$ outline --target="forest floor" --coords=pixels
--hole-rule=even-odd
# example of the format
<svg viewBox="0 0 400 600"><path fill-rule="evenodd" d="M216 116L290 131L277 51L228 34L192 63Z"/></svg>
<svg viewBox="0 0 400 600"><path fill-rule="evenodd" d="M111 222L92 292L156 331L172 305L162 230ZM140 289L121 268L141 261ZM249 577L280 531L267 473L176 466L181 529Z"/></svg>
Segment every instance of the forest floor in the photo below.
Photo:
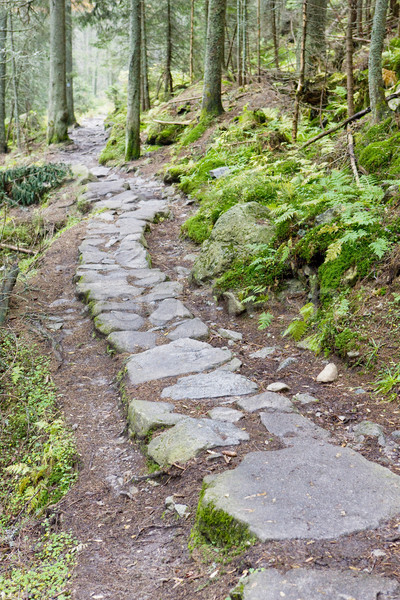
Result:
<svg viewBox="0 0 400 600"><path fill-rule="evenodd" d="M23 331L52 358L53 376L60 395L65 417L74 430L80 459L78 482L52 510L55 526L71 532L81 544L70 588L74 600L132 600L181 600L188 598L207 600L224 600L243 576L253 569L273 567L285 571L291 568L337 569L390 577L400 583L400 541L398 517L384 520L378 528L370 527L332 539L289 539L256 543L237 556L225 557L216 549L205 552L198 548L189 553L188 545L204 477L236 468L249 452L280 450L283 440L267 432L256 413L247 413L238 425L250 435L250 439L231 449L235 455L211 461L210 454L202 453L179 468L170 468L166 476L157 481L147 480L128 485L133 477L147 473L147 465L140 444L127 437L126 408L121 399L118 376L128 355L110 352L106 339L96 333L87 308L76 297L75 275L79 264L78 248L87 233L90 215L62 234L51 246L38 266L36 275L13 303L9 324L15 331ZM209 344L223 348L228 343L218 335L218 329L222 327L242 334L243 338L229 346L242 363L240 374L257 383L260 393L279 378L289 386L288 395L307 393L319 399L316 405L298 406L300 412L317 425L331 432L337 446L354 446L353 426L366 420L379 424L390 442L390 433L400 428L400 411L395 403L385 404L378 402L365 375L348 369L339 359L333 359L339 370L339 379L328 385L317 384L316 377L327 361L281 338L281 332L298 312L300 305L296 299L284 304L275 303L270 309L277 317L267 333L258 330L255 316L231 317L216 301L208 287L193 288L182 278L183 290L179 297L195 317L199 317L210 328ZM181 224L194 210L185 197L161 186L153 177L160 164L144 164L138 168L146 177L146 185L156 199L168 199L173 218L150 225L146 236L153 269L160 269L171 281L178 280L177 267L190 269L197 247L179 236ZM101 118L85 122L73 134L74 144L64 152L46 156L94 167L105 140ZM380 444L376 437L365 436L357 451L367 459L400 474L399 447L396 443ZM61 348L61 356L52 354L49 342L30 330L27 318L34 314L42 323L59 322L62 329L52 334ZM127 386L130 399L138 392L142 400L156 400L162 388L159 381L138 387ZM171 496L188 507L188 517L179 519L176 514L166 511L165 498ZM203 402L196 409L181 402L180 412L205 417L213 402ZM275 346L275 353L265 359L250 358L250 354L265 346ZM141 180L121 172L115 172L116 180L128 180L135 190L140 190ZM277 375L277 365L290 356L296 363Z"/></svg>

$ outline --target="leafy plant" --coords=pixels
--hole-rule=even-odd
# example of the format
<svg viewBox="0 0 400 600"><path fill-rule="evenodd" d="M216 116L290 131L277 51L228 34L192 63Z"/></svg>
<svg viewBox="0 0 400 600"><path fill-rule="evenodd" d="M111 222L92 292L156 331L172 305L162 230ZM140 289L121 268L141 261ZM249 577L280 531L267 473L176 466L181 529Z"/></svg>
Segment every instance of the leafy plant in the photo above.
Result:
<svg viewBox="0 0 400 600"><path fill-rule="evenodd" d="M54 164L50 163L42 166L34 165L21 167L0 171L0 200L12 205L16 205L27 206L39 203L42 197L52 189L59 186L70 172L69 167L63 164Z"/></svg>
<svg viewBox="0 0 400 600"><path fill-rule="evenodd" d="M392 366L385 368L381 370L377 379L374 386L377 394L382 394L386 396L388 401L393 401L398 399L400 390L400 364L396 364L392 363Z"/></svg>
<svg viewBox="0 0 400 600"><path fill-rule="evenodd" d="M273 314L264 312L259 316L259 325L258 329L260 330L264 330L268 328L271 324L274 318Z"/></svg>
<svg viewBox="0 0 400 600"><path fill-rule="evenodd" d="M312 303L308 303L299 310L300 314L302 317L302 319L294 319L288 327L283 333L283 337L289 336L293 338L295 341L299 341L304 335L308 328L313 317L315 311L315 307Z"/></svg>

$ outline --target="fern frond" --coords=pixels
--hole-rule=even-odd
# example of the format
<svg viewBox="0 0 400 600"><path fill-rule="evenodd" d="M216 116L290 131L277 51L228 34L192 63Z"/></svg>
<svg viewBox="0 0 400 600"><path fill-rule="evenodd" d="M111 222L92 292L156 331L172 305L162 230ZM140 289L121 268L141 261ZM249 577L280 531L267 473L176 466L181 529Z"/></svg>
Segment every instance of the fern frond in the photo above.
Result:
<svg viewBox="0 0 400 600"><path fill-rule="evenodd" d="M291 336L295 341L299 341L305 333L308 327L308 323L304 320L295 319L282 334L283 337Z"/></svg>

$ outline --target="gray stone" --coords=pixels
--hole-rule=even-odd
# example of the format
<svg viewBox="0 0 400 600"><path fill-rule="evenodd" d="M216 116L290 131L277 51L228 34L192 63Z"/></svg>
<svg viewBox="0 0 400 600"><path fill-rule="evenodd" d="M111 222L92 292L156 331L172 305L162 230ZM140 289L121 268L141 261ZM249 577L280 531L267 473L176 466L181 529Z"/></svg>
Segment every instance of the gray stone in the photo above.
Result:
<svg viewBox="0 0 400 600"><path fill-rule="evenodd" d="M114 299L122 297L127 299L138 296L143 292L143 288L139 288L128 284L125 281L113 280L111 285L105 286L103 282L96 282L85 284L78 283L77 288L77 294L80 296L86 297L87 301L105 301L110 299Z"/></svg>
<svg viewBox="0 0 400 600"><path fill-rule="evenodd" d="M231 173L231 171L230 167L219 167L209 171L209 175L214 179L219 179Z"/></svg>
<svg viewBox="0 0 400 600"><path fill-rule="evenodd" d="M160 216L165 218L170 215L170 211L166 207L166 202L159 200L151 200L153 201L141 202L137 205L137 209L134 213L134 216L139 219L152 222L156 216Z"/></svg>
<svg viewBox="0 0 400 600"><path fill-rule="evenodd" d="M147 287L151 287L166 280L166 275L157 269L151 269L147 266L146 268L142 269L137 269L130 271L130 275L138 280L135 283L140 286Z"/></svg>
<svg viewBox="0 0 400 600"><path fill-rule="evenodd" d="M119 302L113 301L101 301L93 303L90 307L90 312L93 317L95 317L102 313L114 311L125 311L132 312L143 315L144 312L143 305L142 305L135 301L129 300Z"/></svg>
<svg viewBox="0 0 400 600"><path fill-rule="evenodd" d="M210 373L190 376L179 379L175 385L166 388L161 392L161 397L165 398L169 397L175 400L186 399L191 399L214 398L228 396L238 396L253 393L257 390L257 384L242 376L220 369ZM227 349L225 352L230 353Z"/></svg>
<svg viewBox="0 0 400 600"><path fill-rule="evenodd" d="M310 441L311 444L313 440L329 440L331 436L329 432L313 423L312 421L297 413L286 414L281 412L273 413L261 413L260 417L263 424L270 433L280 438L288 446Z"/></svg>
<svg viewBox="0 0 400 600"><path fill-rule="evenodd" d="M174 268L175 272L177 273L178 279L182 279L188 277L190 273L190 269L186 267L181 266L177 266L175 267Z"/></svg>
<svg viewBox="0 0 400 600"><path fill-rule="evenodd" d="M115 331L108 336L107 340L119 353L136 353L140 351L152 348L156 346L157 337L155 333L151 332L131 331Z"/></svg>
<svg viewBox="0 0 400 600"><path fill-rule="evenodd" d="M293 569L283 574L273 568L253 573L242 581L239 588L231 593L232 599L237 600L294 600L378 600L396 600L400 593L400 587L394 579L378 576L374 576L364 573L355 573L350 571Z"/></svg>
<svg viewBox="0 0 400 600"><path fill-rule="evenodd" d="M233 359L224 365L219 368L222 370L227 371L234 372L238 371L241 367L243 363L236 357L233 358Z"/></svg>
<svg viewBox="0 0 400 600"><path fill-rule="evenodd" d="M276 451L249 453L237 468L205 480L208 486L202 501L203 506L212 505L230 515L237 521L248 526L250 532L263 542L270 540L301 539L336 539L340 536L364 530L377 528L380 523L398 515L400 511L400 477L382 466L368 461L359 454L348 448L338 447L327 443L308 440L302 444Z"/></svg>
<svg viewBox="0 0 400 600"><path fill-rule="evenodd" d="M71 167L73 177L76 179L79 185L86 185L89 183L97 181L97 176L92 172L84 165L78 164L72 164Z"/></svg>
<svg viewBox="0 0 400 600"><path fill-rule="evenodd" d="M101 250L99 250L93 246L88 248L81 251L81 262L85 264L94 263L102 263L104 259L108 258L107 253Z"/></svg>
<svg viewBox="0 0 400 600"><path fill-rule="evenodd" d="M295 408L290 400L284 396L280 394L272 392L264 392L264 393L247 398L241 399L237 401L238 406L248 412L253 412L262 409L266 409L270 412L275 412L275 411L287 413L294 412Z"/></svg>
<svg viewBox="0 0 400 600"><path fill-rule="evenodd" d="M174 405L166 402L151 402L134 399L129 403L128 412L128 418L129 430L131 434L141 438L145 437L151 431L162 427L175 425L180 419L185 418L178 414L172 412L174 409Z"/></svg>
<svg viewBox="0 0 400 600"><path fill-rule="evenodd" d="M209 419L200 419L186 418L181 420L171 429L152 439L147 448L148 455L162 466L175 463L183 463L195 457L203 450L209 449L217 447L236 445L249 439L248 434L237 428L233 424Z"/></svg>
<svg viewBox="0 0 400 600"><path fill-rule="evenodd" d="M98 235L115 235L119 233L119 229L115 224L105 223L100 221L96 221L94 218L88 225L88 234L93 236Z"/></svg>
<svg viewBox="0 0 400 600"><path fill-rule="evenodd" d="M81 275L79 280L79 284L83 285L85 284L98 283L104 286L114 285L113 284L116 280L120 283L128 284L126 274L127 276L127 272L123 269L119 268L116 270L114 270L105 274L99 273L97 270L87 271Z"/></svg>
<svg viewBox="0 0 400 600"><path fill-rule="evenodd" d="M307 393L299 393L295 395L294 395L292 399L294 402L298 402L303 405L319 402L320 401L316 398Z"/></svg>
<svg viewBox="0 0 400 600"><path fill-rule="evenodd" d="M231 359L231 351L214 348L206 343L186 338L178 340L174 341L167 345L159 346L132 357L127 364L127 368L130 381L133 384L138 384L159 379L181 375L188 373L200 372L220 365Z"/></svg>
<svg viewBox="0 0 400 600"><path fill-rule="evenodd" d="M222 338L234 341L235 342L241 341L243 339L243 335L241 333L230 330L228 330L223 328L219 328L218 331L219 334Z"/></svg>
<svg viewBox="0 0 400 600"><path fill-rule="evenodd" d="M188 319L186 320L172 331L168 333L167 337L171 340L179 339L184 337L189 338L201 340L207 340L209 336L209 329L205 323L198 318Z"/></svg>
<svg viewBox="0 0 400 600"><path fill-rule="evenodd" d="M286 383L282 382L273 382L267 386L267 391L275 392L279 392L288 391L290 388Z"/></svg>
<svg viewBox="0 0 400 600"><path fill-rule="evenodd" d="M147 225L145 221L141 221L136 219L132 217L133 218L127 219L119 219L116 224L118 230L121 237L124 237L131 234L136 234L140 233L141 234L144 232Z"/></svg>
<svg viewBox="0 0 400 600"><path fill-rule="evenodd" d="M277 349L275 346L269 347L268 346L250 354L250 358L256 359L261 358L259 359L264 359L271 355L275 353Z"/></svg>
<svg viewBox="0 0 400 600"><path fill-rule="evenodd" d="M378 441L380 445L384 446L386 442L383 427L376 423L366 420L354 426L352 432L357 442L362 443L366 436L375 437Z"/></svg>
<svg viewBox="0 0 400 600"><path fill-rule="evenodd" d="M175 319L190 318L193 316L180 300L175 299L167 299L161 302L157 309L151 314L149 318L150 322L156 325L164 325L170 321Z"/></svg>
<svg viewBox="0 0 400 600"><path fill-rule="evenodd" d="M400 440L400 430L396 430L391 433L391 437L395 440Z"/></svg>
<svg viewBox="0 0 400 600"><path fill-rule="evenodd" d="M217 407L208 412L208 414L211 419L216 420L234 423L238 422L244 415L242 412L228 407Z"/></svg>
<svg viewBox="0 0 400 600"><path fill-rule="evenodd" d="M277 372L279 372L283 370L285 370L289 367L298 362L298 359L293 357L289 357L285 359L278 365Z"/></svg>
<svg viewBox="0 0 400 600"><path fill-rule="evenodd" d="M160 283L153 288L151 292L143 297L143 301L148 303L152 302L159 301L169 298L176 298L183 293L183 286L179 282L173 281L168 281L166 282Z"/></svg>
<svg viewBox="0 0 400 600"><path fill-rule="evenodd" d="M358 388L354 390L354 394L359 395L363 395L367 393L363 388Z"/></svg>
<svg viewBox="0 0 400 600"><path fill-rule="evenodd" d="M275 227L269 219L270 212L267 208L255 202L235 205L220 216L215 225L208 240L203 243L201 252L194 265L191 275L195 283L201 283L214 278L226 270L235 259L248 254L248 244L265 244L271 241L275 233Z"/></svg>
<svg viewBox="0 0 400 600"><path fill-rule="evenodd" d="M140 269L149 267L150 261L150 257L147 251L139 242L135 242L131 241L130 248L128 249L121 248L114 252L112 254L118 264L124 267L135 269Z"/></svg>
<svg viewBox="0 0 400 600"><path fill-rule="evenodd" d="M125 191L129 185L123 180L118 180L116 181L110 181L108 182L104 181L93 183L88 183L88 190L87 195L92 198L101 198L109 194L116 194Z"/></svg>
<svg viewBox="0 0 400 600"><path fill-rule="evenodd" d="M92 167L91 171L96 177L100 178L108 176L110 173L110 168L103 166L97 166L93 168Z"/></svg>
<svg viewBox="0 0 400 600"><path fill-rule="evenodd" d="M338 371L336 365L333 363L329 363L323 370L317 377L317 381L321 383L330 383L336 381L338 377Z"/></svg>
<svg viewBox="0 0 400 600"><path fill-rule="evenodd" d="M174 507L175 511L181 519L182 518L187 518L189 515L190 517L190 512L188 506L183 504L178 504L177 502Z"/></svg>
<svg viewBox="0 0 400 600"><path fill-rule="evenodd" d="M232 292L225 292L223 295L224 300L226 301L226 305L227 311L230 316L237 316L245 312L246 308L244 304L240 302Z"/></svg>
<svg viewBox="0 0 400 600"><path fill-rule="evenodd" d="M138 331L144 324L144 319L136 314L118 311L112 311L108 313L103 313L94 318L95 328L105 335L108 335L115 331Z"/></svg>

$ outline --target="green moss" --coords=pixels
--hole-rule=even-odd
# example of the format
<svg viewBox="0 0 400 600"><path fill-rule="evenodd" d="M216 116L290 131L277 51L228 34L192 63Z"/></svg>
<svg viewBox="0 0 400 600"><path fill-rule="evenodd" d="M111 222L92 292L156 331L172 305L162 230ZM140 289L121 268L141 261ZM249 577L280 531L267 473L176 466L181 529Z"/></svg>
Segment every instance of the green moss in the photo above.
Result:
<svg viewBox="0 0 400 600"><path fill-rule="evenodd" d="M125 153L125 138L126 116L126 110L122 110L122 111L112 116L108 121L108 123L111 128L110 136L105 147L101 153L99 159L100 164L105 164L112 163L116 164L124 161Z"/></svg>
<svg viewBox="0 0 400 600"><path fill-rule="evenodd" d="M147 129L147 136L146 143L152 145L164 146L173 144L177 140L179 135L182 131L185 125L172 124L152 123Z"/></svg>
<svg viewBox="0 0 400 600"><path fill-rule="evenodd" d="M357 337L358 337L356 332L347 327L344 330L334 335L333 349L341 356L345 358L348 352L353 350L353 351L358 349Z"/></svg>
<svg viewBox="0 0 400 600"><path fill-rule="evenodd" d="M257 539L249 531L247 526L237 521L232 517L223 511L217 508L211 503L204 505L203 500L208 485L204 484L200 496L196 516L196 521L191 533L189 545L189 549L193 550L196 547L206 544L211 544L217 547L224 553L229 553L230 556L239 554L251 545L256 543Z"/></svg>
<svg viewBox="0 0 400 600"><path fill-rule="evenodd" d="M204 215L198 213L187 220L182 227L182 231L187 237L191 239L198 244L202 244L210 235L212 230L213 224L211 218Z"/></svg>
<svg viewBox="0 0 400 600"><path fill-rule="evenodd" d="M183 133L180 139L180 146L186 146L195 142L204 134L214 121L214 117L208 115L201 118L200 122L194 126L189 126Z"/></svg>
<svg viewBox="0 0 400 600"><path fill-rule="evenodd" d="M375 173L384 177L391 176L395 177L399 175L400 171L399 147L400 141L400 133L396 133L390 137L369 143L366 147L362 148L359 154L359 159L360 165L364 167L369 173ZM391 118L383 123L391 122ZM366 137L370 138L370 132Z"/></svg>

